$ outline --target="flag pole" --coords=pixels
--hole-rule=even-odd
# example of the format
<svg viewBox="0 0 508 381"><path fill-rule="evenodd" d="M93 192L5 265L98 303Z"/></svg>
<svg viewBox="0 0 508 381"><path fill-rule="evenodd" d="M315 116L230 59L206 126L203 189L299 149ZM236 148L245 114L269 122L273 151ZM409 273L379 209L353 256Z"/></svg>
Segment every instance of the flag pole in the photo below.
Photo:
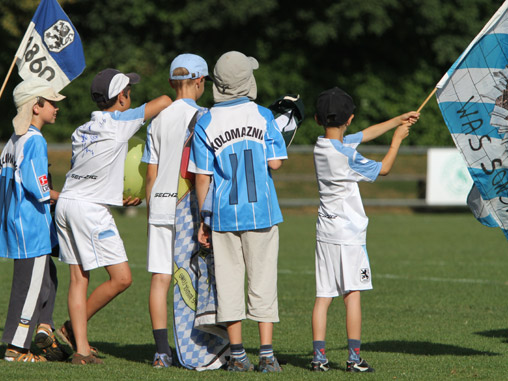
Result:
<svg viewBox="0 0 508 381"><path fill-rule="evenodd" d="M433 90L428 96L418 109L417 112L420 112L430 99L435 93L437 90L437 88L434 88Z"/></svg>
<svg viewBox="0 0 508 381"><path fill-rule="evenodd" d="M14 57L14 59L7 74L1 89L0 90L0 97L1 99L4 90L8 81L15 65L17 58L18 57Z"/></svg>

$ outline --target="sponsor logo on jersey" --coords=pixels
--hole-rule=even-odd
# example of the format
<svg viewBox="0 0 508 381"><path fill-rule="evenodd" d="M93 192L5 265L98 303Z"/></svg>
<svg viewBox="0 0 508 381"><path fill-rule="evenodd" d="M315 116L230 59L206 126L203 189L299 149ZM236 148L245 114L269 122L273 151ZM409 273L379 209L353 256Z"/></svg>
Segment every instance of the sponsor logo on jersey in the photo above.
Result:
<svg viewBox="0 0 508 381"><path fill-rule="evenodd" d="M41 175L43 176L39 176L38 179L40 185L43 193L45 193L49 191L49 185L48 180L46 175Z"/></svg>
<svg viewBox="0 0 508 381"><path fill-rule="evenodd" d="M360 271L360 281L363 282L368 282L370 279L370 272L369 268L361 268Z"/></svg>
<svg viewBox="0 0 508 381"><path fill-rule="evenodd" d="M176 193L171 193L165 192L167 193L161 192L163 193L155 193L154 197L159 197L163 198L170 197L177 198L178 196L178 194Z"/></svg>
<svg viewBox="0 0 508 381"><path fill-rule="evenodd" d="M71 174L71 178L79 180L86 179L96 180L97 179L97 175L83 175Z"/></svg>
<svg viewBox="0 0 508 381"><path fill-rule="evenodd" d="M248 126L246 127L241 127L232 129L221 134L215 138L211 142L211 146L214 151L215 152L225 144L233 140L237 139L241 139L245 137L251 137L263 141L264 139L264 130L254 127Z"/></svg>
<svg viewBox="0 0 508 381"><path fill-rule="evenodd" d="M17 168L16 159L14 155L10 153L6 153L5 155L0 158L0 166L2 167L7 166L13 166L15 171Z"/></svg>
<svg viewBox="0 0 508 381"><path fill-rule="evenodd" d="M70 23L64 20L59 20L56 22L44 32L44 41L50 51L57 53L61 51L66 47L71 44L74 40L74 31Z"/></svg>
<svg viewBox="0 0 508 381"><path fill-rule="evenodd" d="M318 212L318 215L321 217L330 219L334 219L338 217L337 215L323 214L325 213Z"/></svg>

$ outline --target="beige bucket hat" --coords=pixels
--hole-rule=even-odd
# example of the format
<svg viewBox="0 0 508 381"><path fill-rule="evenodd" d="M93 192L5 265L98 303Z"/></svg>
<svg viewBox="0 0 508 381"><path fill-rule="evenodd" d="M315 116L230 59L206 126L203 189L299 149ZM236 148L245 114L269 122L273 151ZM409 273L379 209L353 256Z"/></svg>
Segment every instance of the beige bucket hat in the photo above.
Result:
<svg viewBox="0 0 508 381"><path fill-rule="evenodd" d="M37 97L41 97L48 100L55 101L60 101L66 98L54 90L49 82L43 79L35 77L23 81L15 87L13 94L14 102L17 109L17 115L14 117L13 122L14 130L16 135L24 135L28 130L32 121L33 107L37 101Z"/></svg>
<svg viewBox="0 0 508 381"><path fill-rule="evenodd" d="M249 57L238 51L230 51L222 55L218 60L214 68L213 81L213 91L214 101L217 103L234 99L245 96L254 101L257 96L257 88L253 70L259 69L259 63L255 58Z"/></svg>

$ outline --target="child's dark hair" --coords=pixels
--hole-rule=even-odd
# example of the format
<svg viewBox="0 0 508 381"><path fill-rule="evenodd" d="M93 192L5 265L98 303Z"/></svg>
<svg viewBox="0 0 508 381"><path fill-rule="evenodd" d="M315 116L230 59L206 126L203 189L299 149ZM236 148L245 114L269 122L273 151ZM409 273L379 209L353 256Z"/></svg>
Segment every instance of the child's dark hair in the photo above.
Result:
<svg viewBox="0 0 508 381"><path fill-rule="evenodd" d="M106 101L101 101L97 102L97 105L100 110L104 110L108 109L113 106L116 102L118 98L118 95ZM122 90L122 94L126 97L128 97L129 90L131 89L131 85L129 84Z"/></svg>

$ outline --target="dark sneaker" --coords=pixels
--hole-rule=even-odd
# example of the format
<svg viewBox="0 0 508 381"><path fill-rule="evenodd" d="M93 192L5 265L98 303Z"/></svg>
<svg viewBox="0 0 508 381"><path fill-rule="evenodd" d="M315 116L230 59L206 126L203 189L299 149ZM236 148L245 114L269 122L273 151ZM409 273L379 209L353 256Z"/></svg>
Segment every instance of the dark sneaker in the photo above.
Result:
<svg viewBox="0 0 508 381"><path fill-rule="evenodd" d="M46 358L34 354L29 351L25 352L21 352L11 348L8 348L5 353L4 358L5 361L12 362L28 362L32 363L39 362L47 362Z"/></svg>
<svg viewBox="0 0 508 381"><path fill-rule="evenodd" d="M321 371L327 371L330 369L328 361L326 358L324 362L318 361L312 361L311 364L311 370L314 371L320 372Z"/></svg>
<svg viewBox="0 0 508 381"><path fill-rule="evenodd" d="M37 333L34 339L35 344L41 351L43 356L49 361L64 361L71 355L57 340L52 332L46 329L42 328L43 332ZM38 329L41 330L41 328Z"/></svg>
<svg viewBox="0 0 508 381"><path fill-rule="evenodd" d="M282 369L279 364L275 356L268 357L264 356L260 357L259 364L259 371L263 373L274 372L282 372Z"/></svg>
<svg viewBox="0 0 508 381"><path fill-rule="evenodd" d="M152 365L155 368L166 368L170 367L173 363L172 356L169 355L165 353L155 353L154 358Z"/></svg>
<svg viewBox="0 0 508 381"><path fill-rule="evenodd" d="M347 372L375 372L374 368L370 367L365 360L364 360L360 358L360 362L358 363L357 363L353 361L347 361L346 373Z"/></svg>
<svg viewBox="0 0 508 381"><path fill-rule="evenodd" d="M233 372L247 372L252 371L254 370L254 366L253 366L248 358L242 361L238 360L237 358L231 357L229 361L228 362L227 370Z"/></svg>

